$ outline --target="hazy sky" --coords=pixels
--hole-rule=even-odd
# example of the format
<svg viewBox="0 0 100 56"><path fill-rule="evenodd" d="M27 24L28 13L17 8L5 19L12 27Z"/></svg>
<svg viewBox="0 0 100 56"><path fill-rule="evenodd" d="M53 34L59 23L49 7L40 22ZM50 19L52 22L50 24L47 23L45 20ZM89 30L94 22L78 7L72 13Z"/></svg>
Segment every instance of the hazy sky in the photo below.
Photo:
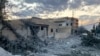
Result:
<svg viewBox="0 0 100 56"><path fill-rule="evenodd" d="M11 2L8 2L12 5L9 5L13 8L10 8L10 12L11 12L13 13L9 13L14 17L18 16L19 17L29 17L31 16L45 18L50 18L61 17L65 17L69 16L67 17L72 17L72 12L74 13L74 17L79 18L81 20L82 24L93 23L93 22L97 22L100 17L100 0L8 0Z"/></svg>

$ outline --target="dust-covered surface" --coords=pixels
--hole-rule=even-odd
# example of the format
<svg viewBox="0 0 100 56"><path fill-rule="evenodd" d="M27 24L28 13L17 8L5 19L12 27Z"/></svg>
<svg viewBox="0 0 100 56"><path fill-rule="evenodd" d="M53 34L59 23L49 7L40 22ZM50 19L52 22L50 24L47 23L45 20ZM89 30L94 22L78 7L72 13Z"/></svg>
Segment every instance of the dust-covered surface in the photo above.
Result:
<svg viewBox="0 0 100 56"><path fill-rule="evenodd" d="M12 54L6 51L2 48L0 46L0 56L14 56Z"/></svg>
<svg viewBox="0 0 100 56"><path fill-rule="evenodd" d="M67 55L71 56L75 55L80 56L87 56L85 55L90 56L88 55L93 56L100 56L100 49L98 49L91 47L87 47L81 46L81 37L75 36L70 36L69 38L57 40L58 41L52 41L52 43L50 43L47 47L41 48L45 51L38 53L33 54L36 56L67 56Z"/></svg>
<svg viewBox="0 0 100 56"><path fill-rule="evenodd" d="M42 48L41 47L42 51L35 53L28 51L27 54L24 54L24 56L27 55L28 56L69 56L67 55L71 56L75 55L80 56L85 56L83 55L87 56L86 55L90 56L88 55L93 56L100 56L100 49L95 48L91 47L85 47L81 45L81 37L77 36L71 36L68 38L56 40L51 40L48 45L48 46ZM6 51L3 50L5 49L0 48L0 56L22 56L20 55L13 55L10 53Z"/></svg>

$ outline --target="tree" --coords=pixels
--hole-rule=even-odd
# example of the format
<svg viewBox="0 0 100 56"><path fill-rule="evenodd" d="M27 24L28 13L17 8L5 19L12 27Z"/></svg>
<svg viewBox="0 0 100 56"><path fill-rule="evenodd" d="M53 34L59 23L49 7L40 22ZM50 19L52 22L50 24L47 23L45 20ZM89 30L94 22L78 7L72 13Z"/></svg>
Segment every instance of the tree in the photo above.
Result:
<svg viewBox="0 0 100 56"><path fill-rule="evenodd" d="M93 27L91 31L91 34L92 32L95 36L96 34L96 26L94 24Z"/></svg>
<svg viewBox="0 0 100 56"><path fill-rule="evenodd" d="M0 0L0 20L3 19L4 19L4 11L7 1L8 0Z"/></svg>
<svg viewBox="0 0 100 56"><path fill-rule="evenodd" d="M8 0L0 0L0 27L2 25L2 21L3 21L5 17L4 16L4 11L7 1ZM0 38L2 34L2 28L4 27L1 27L0 30Z"/></svg>
<svg viewBox="0 0 100 56"><path fill-rule="evenodd" d="M95 37L92 33L88 33L88 35L83 37L82 38L82 45L87 46L92 46L96 45L100 43L100 40L96 38Z"/></svg>
<svg viewBox="0 0 100 56"><path fill-rule="evenodd" d="M96 33L99 34L100 34L100 22L96 27Z"/></svg>
<svg viewBox="0 0 100 56"><path fill-rule="evenodd" d="M89 31L82 26L76 29L78 35L82 34L83 33L87 33Z"/></svg>

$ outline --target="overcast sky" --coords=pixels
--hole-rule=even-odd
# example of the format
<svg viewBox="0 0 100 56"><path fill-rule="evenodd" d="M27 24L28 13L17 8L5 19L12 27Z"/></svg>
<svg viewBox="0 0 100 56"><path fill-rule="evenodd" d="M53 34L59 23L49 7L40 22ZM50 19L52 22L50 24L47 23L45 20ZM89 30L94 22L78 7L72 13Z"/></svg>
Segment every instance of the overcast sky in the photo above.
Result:
<svg viewBox="0 0 100 56"><path fill-rule="evenodd" d="M93 22L97 22L100 17L100 0L8 0L10 1L9 3L12 8L10 8L10 12L12 12L11 15L12 13L13 17L30 17L34 16L35 17L48 18L63 17L72 17L72 12L74 13L74 17L79 18L82 22L83 20L82 24L85 24Z"/></svg>

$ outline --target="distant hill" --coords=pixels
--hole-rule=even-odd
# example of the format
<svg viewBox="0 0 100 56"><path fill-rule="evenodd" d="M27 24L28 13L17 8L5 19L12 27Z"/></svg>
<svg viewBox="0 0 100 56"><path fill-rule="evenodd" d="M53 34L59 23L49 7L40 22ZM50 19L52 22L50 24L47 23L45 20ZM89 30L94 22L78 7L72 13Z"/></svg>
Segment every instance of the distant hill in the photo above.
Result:
<svg viewBox="0 0 100 56"><path fill-rule="evenodd" d="M82 26L84 27L88 30L90 31L93 27L94 24L95 26L99 24L98 23L97 21L96 23L85 25Z"/></svg>

